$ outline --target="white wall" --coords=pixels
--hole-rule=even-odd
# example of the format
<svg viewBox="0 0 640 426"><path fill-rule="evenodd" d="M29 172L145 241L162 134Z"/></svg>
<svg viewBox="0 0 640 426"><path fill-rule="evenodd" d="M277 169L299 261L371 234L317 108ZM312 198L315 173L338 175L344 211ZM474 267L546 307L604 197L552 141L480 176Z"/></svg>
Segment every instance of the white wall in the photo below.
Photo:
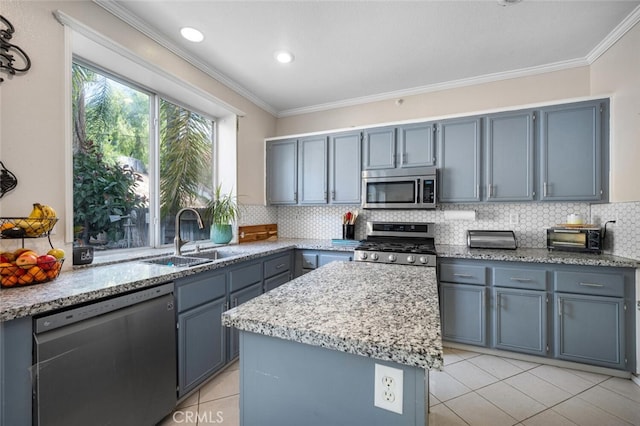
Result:
<svg viewBox="0 0 640 426"><path fill-rule="evenodd" d="M610 144L611 168L613 172L611 176L611 202L640 201L640 38L640 24L636 24L630 31L604 54L591 65L591 93L609 93L613 94L611 106L611 139Z"/></svg>
<svg viewBox="0 0 640 426"><path fill-rule="evenodd" d="M36 201L52 205L58 210L59 218L72 213L64 209L65 191L72 185L64 179L65 150L65 97L64 29L51 13L59 10L134 52L141 57L246 113L241 120L238 135L238 192L246 203L263 204L263 138L275 135L276 121L273 116L194 67L88 0L63 2L51 1L10 1L0 0L0 13L14 25L16 32L12 41L26 51L32 61L32 68L26 74L7 77L0 87L0 159L19 179L18 187L0 200L0 216L25 216L30 212L31 204ZM64 222L62 219L56 227L56 234L53 238L56 245L63 246Z"/></svg>

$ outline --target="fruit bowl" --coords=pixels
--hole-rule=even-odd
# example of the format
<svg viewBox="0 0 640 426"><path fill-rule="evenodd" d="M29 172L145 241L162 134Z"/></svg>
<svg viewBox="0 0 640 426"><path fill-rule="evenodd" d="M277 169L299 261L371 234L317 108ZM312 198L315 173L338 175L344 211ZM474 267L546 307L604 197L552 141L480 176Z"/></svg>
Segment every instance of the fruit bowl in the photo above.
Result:
<svg viewBox="0 0 640 426"><path fill-rule="evenodd" d="M0 238L34 238L44 236L50 231L52 230L58 220L57 218L32 218L11 217L7 218L0 218Z"/></svg>
<svg viewBox="0 0 640 426"><path fill-rule="evenodd" d="M26 263L20 265L13 263L0 263L0 287L4 288L19 287L28 285L45 283L53 280L57 278L64 262L64 258L41 262L36 264Z"/></svg>

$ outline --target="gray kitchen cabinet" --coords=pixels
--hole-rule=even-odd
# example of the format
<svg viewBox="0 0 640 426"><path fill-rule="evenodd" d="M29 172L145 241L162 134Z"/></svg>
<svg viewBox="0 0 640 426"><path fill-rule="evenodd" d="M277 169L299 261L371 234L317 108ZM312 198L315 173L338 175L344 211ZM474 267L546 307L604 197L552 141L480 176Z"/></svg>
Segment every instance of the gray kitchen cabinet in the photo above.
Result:
<svg viewBox="0 0 640 426"><path fill-rule="evenodd" d="M178 398L184 396L225 365L225 357L226 347L225 332L221 319L221 315L226 306L226 275L224 271L217 270L202 273L197 275L176 280L176 299L178 310Z"/></svg>
<svg viewBox="0 0 640 426"><path fill-rule="evenodd" d="M330 194L329 203L334 204L360 204L361 200L361 132L357 131L330 135L329 140L329 182Z"/></svg>
<svg viewBox="0 0 640 426"><path fill-rule="evenodd" d="M481 200L481 120L477 117L445 121L438 126L438 139L439 197L440 202L476 202Z"/></svg>
<svg viewBox="0 0 640 426"><path fill-rule="evenodd" d="M397 130L398 138L398 167L402 168L431 166L435 165L436 160L435 155L434 131L435 127L430 121L425 123L419 123L400 126Z"/></svg>
<svg viewBox="0 0 640 426"><path fill-rule="evenodd" d="M230 294L230 307L232 308L240 305L262 294L263 290L262 281L261 281ZM228 359L231 360L235 359L239 354L239 330L235 328L231 328L229 331L229 338Z"/></svg>
<svg viewBox="0 0 640 426"><path fill-rule="evenodd" d="M21 318L0 322L0 378L0 426L32 426L32 402L33 380L31 374L33 370L32 354L33 348L33 318L29 316Z"/></svg>
<svg viewBox="0 0 640 426"><path fill-rule="evenodd" d="M597 201L602 199L605 192L603 188L603 152L602 139L603 117L607 116L606 103L602 101L591 101L573 104L549 107L541 109L540 138L540 176L541 200L556 201Z"/></svg>
<svg viewBox="0 0 640 426"><path fill-rule="evenodd" d="M264 262L264 292L267 292L289 281L293 278L293 261L292 263L293 251L286 252L288 253L273 256Z"/></svg>
<svg viewBox="0 0 640 426"><path fill-rule="evenodd" d="M547 313L548 297L545 291L504 288L497 287L493 289L494 312L493 335L493 344L495 348L544 356L547 352Z"/></svg>
<svg viewBox="0 0 640 426"><path fill-rule="evenodd" d="M625 318L624 314L625 306L623 298L580 295L565 293L555 293L555 346L557 358L615 368L625 368L626 364L625 353Z"/></svg>
<svg viewBox="0 0 640 426"><path fill-rule="evenodd" d="M522 112L506 113L491 115L486 118L485 134L486 146L485 177L485 200L490 201L530 201L534 199L534 168L535 164L534 151L534 127L535 114L532 110Z"/></svg>
<svg viewBox="0 0 640 426"><path fill-rule="evenodd" d="M267 199L268 204L273 205L279 205L296 204L298 201L298 181L297 172L298 168L297 151L297 139L288 139L279 141L268 141L266 147L266 177Z"/></svg>
<svg viewBox="0 0 640 426"><path fill-rule="evenodd" d="M456 342L482 346L486 346L486 290L484 286L450 283L441 283L440 287L442 331L443 339Z"/></svg>
<svg viewBox="0 0 640 426"><path fill-rule="evenodd" d="M363 136L363 148L362 157L364 170L383 169L391 169L396 167L396 127L382 127L380 128L374 128L365 130Z"/></svg>
<svg viewBox="0 0 640 426"><path fill-rule="evenodd" d="M322 204L328 202L328 193L327 189L328 181L328 169L327 165L328 151L327 136L314 136L312 137L302 138L298 140L298 174L299 178L298 185L299 204Z"/></svg>
<svg viewBox="0 0 640 426"><path fill-rule="evenodd" d="M323 250L304 250L296 250L295 259L295 277L298 277L317 268L325 265L328 263L335 261L353 261L353 252L347 252Z"/></svg>

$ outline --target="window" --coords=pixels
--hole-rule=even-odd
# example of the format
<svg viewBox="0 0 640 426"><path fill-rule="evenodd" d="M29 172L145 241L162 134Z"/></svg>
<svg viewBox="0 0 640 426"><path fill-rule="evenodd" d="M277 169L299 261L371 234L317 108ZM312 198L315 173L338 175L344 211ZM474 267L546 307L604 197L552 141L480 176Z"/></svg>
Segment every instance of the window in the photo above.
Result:
<svg viewBox="0 0 640 426"><path fill-rule="evenodd" d="M113 249L156 246L172 242L175 236L174 215L183 207L205 207L212 197L214 177L214 122L209 118L125 81L74 60L72 69L73 79L73 183L74 239L85 245L91 245L98 249ZM209 238L209 229L199 230L195 218L183 215L182 238L193 240Z"/></svg>

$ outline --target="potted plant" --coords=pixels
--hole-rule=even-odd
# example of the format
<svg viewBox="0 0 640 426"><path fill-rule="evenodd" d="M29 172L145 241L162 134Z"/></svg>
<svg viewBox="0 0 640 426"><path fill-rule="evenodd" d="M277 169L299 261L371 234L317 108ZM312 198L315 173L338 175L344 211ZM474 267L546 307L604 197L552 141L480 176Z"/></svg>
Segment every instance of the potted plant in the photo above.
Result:
<svg viewBox="0 0 640 426"><path fill-rule="evenodd" d="M222 193L221 185L217 185L215 189L213 199L207 204L207 215L211 222L211 231L210 235L213 242L217 244L226 244L230 242L233 236L233 232L231 222L236 221L240 216L240 210L235 196L230 193Z"/></svg>

